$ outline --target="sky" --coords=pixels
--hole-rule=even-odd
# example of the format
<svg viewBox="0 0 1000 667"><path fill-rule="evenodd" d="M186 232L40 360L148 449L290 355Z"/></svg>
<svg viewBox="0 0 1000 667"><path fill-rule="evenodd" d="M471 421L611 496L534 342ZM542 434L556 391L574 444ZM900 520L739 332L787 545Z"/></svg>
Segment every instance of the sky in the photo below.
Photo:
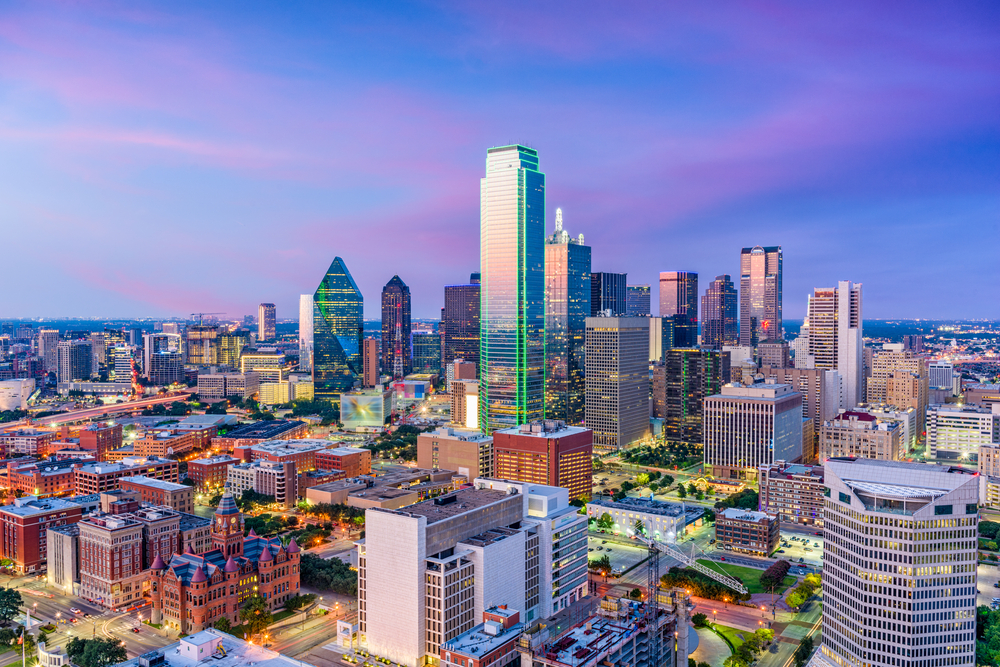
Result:
<svg viewBox="0 0 1000 667"><path fill-rule="evenodd" d="M714 276L729 273L738 285L740 248L760 244L784 247L784 317L801 318L810 290L848 280L863 283L867 318L1000 318L1000 5L994 2L774 2L714 3L450 2L8 2L0 3L0 230L4 251L0 317L171 317L198 312L255 313L258 302L277 303L278 318L297 317L298 295L313 292L334 257L343 257L365 297L365 316L378 318L381 287L396 273L411 287L414 317L438 317L445 284L463 283L479 264L479 187L488 147L519 142L537 148L546 178L548 230L560 206L568 233L585 235L596 271L627 272L629 284L652 284L655 304L659 271L698 271L702 293Z"/></svg>

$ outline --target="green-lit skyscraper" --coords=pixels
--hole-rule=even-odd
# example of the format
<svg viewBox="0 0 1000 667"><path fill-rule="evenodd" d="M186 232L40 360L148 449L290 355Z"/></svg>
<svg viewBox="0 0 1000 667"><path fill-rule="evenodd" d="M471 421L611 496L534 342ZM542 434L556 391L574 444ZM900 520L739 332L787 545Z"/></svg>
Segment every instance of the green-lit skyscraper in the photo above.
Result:
<svg viewBox="0 0 1000 667"><path fill-rule="evenodd" d="M360 371L361 361L360 357L363 325L363 296L342 259L336 256L314 294L313 329L313 374L315 399L339 404L340 393L351 390Z"/></svg>
<svg viewBox="0 0 1000 667"><path fill-rule="evenodd" d="M545 200L545 175L539 171L537 151L519 144L488 149L485 176L481 181L481 250L480 423L485 433L522 424L544 417L545 256L544 240Z"/></svg>

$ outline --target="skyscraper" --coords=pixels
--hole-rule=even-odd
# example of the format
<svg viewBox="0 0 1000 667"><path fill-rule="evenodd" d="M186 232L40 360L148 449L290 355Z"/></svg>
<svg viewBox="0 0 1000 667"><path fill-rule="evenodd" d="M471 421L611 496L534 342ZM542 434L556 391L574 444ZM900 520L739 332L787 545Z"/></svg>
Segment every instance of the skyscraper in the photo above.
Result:
<svg viewBox="0 0 1000 667"><path fill-rule="evenodd" d="M313 337L313 375L315 399L328 401L339 406L340 394L353 388L356 376L362 371L361 346L363 326L363 296L342 259L336 256L314 294Z"/></svg>
<svg viewBox="0 0 1000 667"><path fill-rule="evenodd" d="M313 294L300 295L299 312L299 326L298 330L299 350L299 370L308 372L312 370L313 341Z"/></svg>
<svg viewBox="0 0 1000 667"><path fill-rule="evenodd" d="M720 393L722 386L729 381L730 369L730 352L692 348L676 348L664 352L665 394L662 401L666 408L664 431L668 439L702 444L704 398ZM660 400L654 396L654 401Z"/></svg>
<svg viewBox="0 0 1000 667"><path fill-rule="evenodd" d="M273 341L276 337L276 308L274 304L268 303L260 303L258 310L258 341Z"/></svg>
<svg viewBox="0 0 1000 667"><path fill-rule="evenodd" d="M57 347L59 343L60 333L58 329L40 329L38 333L38 345L37 350L38 356L42 358L46 372L58 372L58 356Z"/></svg>
<svg viewBox="0 0 1000 667"><path fill-rule="evenodd" d="M863 400L862 386L863 382L862 285L840 280L837 288L817 288L809 298L807 310L809 325L809 355L814 359L815 369L837 370L842 381L840 409L851 409Z"/></svg>
<svg viewBox="0 0 1000 667"><path fill-rule="evenodd" d="M752 248L743 248L741 252L740 317L740 346L756 347L758 343L765 340L782 338L782 251L780 246L766 247L756 246Z"/></svg>
<svg viewBox="0 0 1000 667"><path fill-rule="evenodd" d="M546 238L545 255L546 293L546 370L545 409L547 418L561 420L572 425L578 424L584 420L585 381L585 347L586 321L591 309L591 247L584 245L583 235L573 239L563 228L561 210L557 209L554 235Z"/></svg>
<svg viewBox="0 0 1000 667"><path fill-rule="evenodd" d="M442 310L441 331L443 339L443 352L442 365L450 364L456 359L462 359L478 365L480 352L480 304L481 296L480 273L472 273L469 284L451 285L444 286L444 294L445 304Z"/></svg>
<svg viewBox="0 0 1000 667"><path fill-rule="evenodd" d="M586 424L593 432L594 445L605 450L624 448L643 437L649 429L649 393L648 350L650 318L590 317L586 321Z"/></svg>
<svg viewBox="0 0 1000 667"><path fill-rule="evenodd" d="M410 347L411 325L411 308L409 287L396 274L382 289L382 319L381 323L382 369L384 374L389 375L394 379L401 379L412 371L412 355Z"/></svg>
<svg viewBox="0 0 1000 667"><path fill-rule="evenodd" d="M488 149L485 177L481 181L481 261L482 279L480 355L480 425L486 434L500 428L508 428L542 418L544 411L544 302L545 280L544 257L545 175L539 171L537 151L519 144Z"/></svg>
<svg viewBox="0 0 1000 667"><path fill-rule="evenodd" d="M693 272L660 272L660 317L674 317L674 344L678 347L696 347L698 343L698 275Z"/></svg>
<svg viewBox="0 0 1000 667"><path fill-rule="evenodd" d="M650 285L628 285L626 299L626 315L629 317L642 317L651 315L651 306Z"/></svg>
<svg viewBox="0 0 1000 667"><path fill-rule="evenodd" d="M438 333L426 331L413 332L411 339L412 357L412 371L418 373L429 373L438 374L442 373L441 354L441 341Z"/></svg>
<svg viewBox="0 0 1000 667"><path fill-rule="evenodd" d="M593 317L598 316L606 310L611 317L624 317L627 310L627 273L610 273L602 272L591 274L591 309L589 315Z"/></svg>
<svg viewBox="0 0 1000 667"><path fill-rule="evenodd" d="M89 380L92 373L92 350L89 341L75 340L59 341L56 348L57 356L57 376L58 382L68 382L80 380Z"/></svg>
<svg viewBox="0 0 1000 667"><path fill-rule="evenodd" d="M702 299L702 347L713 349L720 349L724 346L737 346L739 338L737 328L737 295L735 287L729 275L719 275L713 280Z"/></svg>

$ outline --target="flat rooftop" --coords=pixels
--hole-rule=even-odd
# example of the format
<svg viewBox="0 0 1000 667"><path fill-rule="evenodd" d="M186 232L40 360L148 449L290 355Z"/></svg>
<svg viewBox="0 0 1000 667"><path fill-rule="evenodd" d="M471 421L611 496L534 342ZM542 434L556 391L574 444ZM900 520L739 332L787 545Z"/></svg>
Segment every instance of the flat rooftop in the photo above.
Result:
<svg viewBox="0 0 1000 667"><path fill-rule="evenodd" d="M127 481L149 487L158 489L164 491L174 492L194 488L183 484L154 479L143 476L134 476L130 477L124 477L119 481Z"/></svg>
<svg viewBox="0 0 1000 667"><path fill-rule="evenodd" d="M446 651L451 651L468 655L473 654L479 657L487 654L501 646L516 639L525 627L523 623L518 623L505 630L497 624L498 634L491 634L486 631L486 624L482 623L468 631L444 643L441 648ZM489 609L488 613L496 613L496 609Z"/></svg>
<svg viewBox="0 0 1000 667"><path fill-rule="evenodd" d="M23 517L29 517L53 512L81 508L79 504L55 498L39 499L33 496L26 496L16 500L14 504L0 507L0 511L11 514Z"/></svg>
<svg viewBox="0 0 1000 667"><path fill-rule="evenodd" d="M500 501L509 496L506 492L485 489L465 488L454 492L412 505L404 509L391 511L414 517L425 517L429 525Z"/></svg>
<svg viewBox="0 0 1000 667"><path fill-rule="evenodd" d="M564 422L553 420L546 420L543 422L534 422L511 428L494 432L506 435L531 436L546 439L566 437L566 436L579 434L589 431L586 428L574 426L567 426Z"/></svg>
<svg viewBox="0 0 1000 667"><path fill-rule="evenodd" d="M735 520L753 522L758 522L765 519L774 519L775 515L767 514L769 513L736 508L727 508L722 514L723 517L730 520Z"/></svg>
<svg viewBox="0 0 1000 667"><path fill-rule="evenodd" d="M672 503L641 498L627 497L619 501L612 501L599 498L591 501L587 504L624 511L641 512L653 515L677 518L687 514L692 514L694 519L685 519L689 522L705 513L702 508L676 503ZM698 513L693 514L694 510Z"/></svg>
<svg viewBox="0 0 1000 667"><path fill-rule="evenodd" d="M271 650L251 643L211 628L183 638L179 641L118 664L113 667L138 667L141 657L153 658L163 655L163 665L171 667L194 667L199 664L211 665L215 667L246 667L250 665L257 667L306 667L304 663ZM221 644L225 652L225 655L210 646ZM203 654L198 651L199 647L205 647Z"/></svg>
<svg viewBox="0 0 1000 667"><path fill-rule="evenodd" d="M229 455L220 455L212 457L200 459L196 459L189 462L189 466L192 464L199 464L203 465L216 464L224 462L233 462L241 460Z"/></svg>
<svg viewBox="0 0 1000 667"><path fill-rule="evenodd" d="M275 438L283 433L301 426L305 426L305 422L293 420L273 420L271 421L264 421L245 425L237 428L220 437L234 439L250 438L271 439Z"/></svg>
<svg viewBox="0 0 1000 667"><path fill-rule="evenodd" d="M368 449L351 447L336 447L325 450L328 453L339 455L348 455L357 454L361 452L371 452Z"/></svg>

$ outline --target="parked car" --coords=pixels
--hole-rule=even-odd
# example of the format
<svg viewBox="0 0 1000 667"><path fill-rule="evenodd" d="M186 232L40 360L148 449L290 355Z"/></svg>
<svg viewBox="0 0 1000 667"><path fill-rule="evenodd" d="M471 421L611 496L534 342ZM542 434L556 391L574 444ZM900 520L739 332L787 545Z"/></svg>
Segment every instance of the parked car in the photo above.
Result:
<svg viewBox="0 0 1000 667"><path fill-rule="evenodd" d="M597 547L597 551L603 551L604 549L603 547L599 546Z"/></svg>
<svg viewBox="0 0 1000 667"><path fill-rule="evenodd" d="M713 539L710 539L709 544L714 544L716 543L716 539L715 538L711 538Z"/></svg>
<svg viewBox="0 0 1000 667"><path fill-rule="evenodd" d="M607 540L603 540L601 543L602 545L607 543Z"/></svg>
<svg viewBox="0 0 1000 667"><path fill-rule="evenodd" d="M781 549L777 550L777 553L785 553L785 551L784 549Z"/></svg>
<svg viewBox="0 0 1000 667"><path fill-rule="evenodd" d="M814 549L810 548L807 547L803 550L807 552L812 552L813 550Z"/></svg>

